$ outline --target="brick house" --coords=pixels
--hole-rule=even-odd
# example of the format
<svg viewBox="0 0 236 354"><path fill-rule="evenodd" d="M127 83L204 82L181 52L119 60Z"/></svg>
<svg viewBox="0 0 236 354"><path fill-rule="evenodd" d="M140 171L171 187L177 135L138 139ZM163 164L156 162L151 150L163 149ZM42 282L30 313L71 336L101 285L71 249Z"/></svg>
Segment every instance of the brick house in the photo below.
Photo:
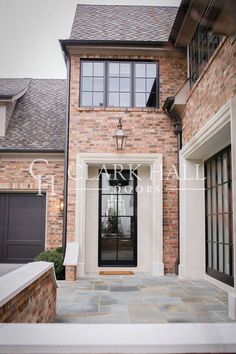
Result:
<svg viewBox="0 0 236 354"><path fill-rule="evenodd" d="M14 170L16 165L15 159L19 157L19 176L10 185L6 178L6 192L19 191L27 180L23 164L27 162L24 144L33 159L45 149L52 169L47 176L55 175L58 184L59 198L64 194L64 224L62 240L62 215L59 209L58 197L51 200L52 214L48 198L47 227L51 236L47 239L47 247L66 245L65 262L67 280L106 270L130 270L160 275L177 273L182 278L203 278L229 292L230 315L236 318L235 273L236 242L235 199L235 166L236 64L235 59L236 47L234 26L230 16L233 12L233 1L227 2L227 7L217 7L214 1L191 1L183 0L179 8L144 6L78 5L69 39L60 41L68 69L67 88L67 115L66 132L63 119L60 126L52 117L49 129L43 129L42 140L34 146L35 139L19 141L22 151L10 156L8 151L1 150L1 171L7 169ZM30 85L27 92L17 103L4 138L0 138L0 146L9 150L7 135L11 136L13 142L17 129L17 108L29 93ZM125 149L117 149L118 136L121 132L125 134ZM59 91L50 90L50 95L55 95L54 107L61 106ZM65 140L65 153L63 162L63 143L56 145L61 131ZM56 108L43 114L55 116ZM66 172L63 185L63 165ZM41 151L36 151L41 143ZM15 133L9 133L14 127ZM30 184L32 191L36 187Z"/></svg>
<svg viewBox="0 0 236 354"><path fill-rule="evenodd" d="M66 107L66 80L0 79L0 208L0 262L9 263L24 263L30 261L46 248L55 248L62 245L63 215L60 209L60 200L63 196L64 166L65 119ZM43 176L40 196L36 196L39 192L39 175ZM53 177L55 182L52 191L52 181Z"/></svg>

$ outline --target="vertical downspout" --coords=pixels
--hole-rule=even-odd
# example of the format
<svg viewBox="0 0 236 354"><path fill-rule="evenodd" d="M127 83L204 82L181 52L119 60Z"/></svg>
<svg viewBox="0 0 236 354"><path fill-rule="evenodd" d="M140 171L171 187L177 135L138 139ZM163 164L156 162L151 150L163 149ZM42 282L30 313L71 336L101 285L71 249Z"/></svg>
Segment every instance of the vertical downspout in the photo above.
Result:
<svg viewBox="0 0 236 354"><path fill-rule="evenodd" d="M170 110L173 105L174 101L174 97L169 97L164 104L163 109L164 113L171 119L175 119L175 132L177 135L177 169L178 175L179 177L180 169L180 162L179 155L180 151L182 148L182 123L180 118L177 114ZM180 258L180 181L178 178L178 192L177 196L178 202L177 200L178 210L178 233L177 238L178 252L177 257L175 263L175 274L178 275L178 269Z"/></svg>
<svg viewBox="0 0 236 354"><path fill-rule="evenodd" d="M180 160L179 155L180 151L182 148L182 125L179 119L175 126L175 130L177 135L177 158L178 172L178 176L180 176ZM178 253L177 258L175 264L175 274L178 275L178 271L180 260L180 180L178 180Z"/></svg>
<svg viewBox="0 0 236 354"><path fill-rule="evenodd" d="M66 129L65 148L65 152L64 173L64 204L63 225L63 237L62 242L63 252L65 256L67 238L67 219L68 191L68 170L69 148L69 134L70 112L70 87L71 67L69 58L65 55L66 64L67 72L67 87L66 108Z"/></svg>

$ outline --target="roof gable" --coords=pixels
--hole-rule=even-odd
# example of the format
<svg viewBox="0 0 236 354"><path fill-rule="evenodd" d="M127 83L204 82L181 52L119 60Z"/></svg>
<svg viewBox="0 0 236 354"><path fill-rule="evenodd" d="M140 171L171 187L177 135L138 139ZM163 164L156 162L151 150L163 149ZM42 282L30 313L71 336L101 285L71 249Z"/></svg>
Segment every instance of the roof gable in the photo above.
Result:
<svg viewBox="0 0 236 354"><path fill-rule="evenodd" d="M32 79L27 91L17 102L10 121L5 137L0 137L0 150L20 150L24 151L41 150L64 151L66 115L66 80L50 79Z"/></svg>

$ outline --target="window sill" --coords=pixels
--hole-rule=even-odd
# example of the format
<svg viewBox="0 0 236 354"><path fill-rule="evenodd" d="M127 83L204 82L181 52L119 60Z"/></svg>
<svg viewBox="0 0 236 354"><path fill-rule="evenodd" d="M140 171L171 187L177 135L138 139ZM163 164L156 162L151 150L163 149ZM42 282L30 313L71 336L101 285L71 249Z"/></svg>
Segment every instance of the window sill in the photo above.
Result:
<svg viewBox="0 0 236 354"><path fill-rule="evenodd" d="M160 108L123 108L117 107L119 108L111 107L79 107L79 106L74 110L79 111L89 111L102 112L100 111L109 112L151 112L162 113L162 109Z"/></svg>

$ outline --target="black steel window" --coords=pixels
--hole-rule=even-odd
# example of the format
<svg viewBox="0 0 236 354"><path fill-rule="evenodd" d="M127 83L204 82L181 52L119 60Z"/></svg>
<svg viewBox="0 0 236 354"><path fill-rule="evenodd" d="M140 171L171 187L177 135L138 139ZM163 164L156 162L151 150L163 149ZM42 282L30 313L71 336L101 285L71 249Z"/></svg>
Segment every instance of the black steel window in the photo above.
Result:
<svg viewBox="0 0 236 354"><path fill-rule="evenodd" d="M89 61L85 60L81 62L81 72L80 105L86 107L158 107L158 67L157 63L147 62L110 61Z"/></svg>
<svg viewBox="0 0 236 354"><path fill-rule="evenodd" d="M200 24L197 29L189 45L189 71L190 81L191 87L195 83L212 55L219 44L222 36L216 35L211 32L204 26Z"/></svg>
<svg viewBox="0 0 236 354"><path fill-rule="evenodd" d="M87 106L100 107L104 106L104 98L105 76L105 69L104 62L83 62L82 65L81 89L81 106Z"/></svg>
<svg viewBox="0 0 236 354"><path fill-rule="evenodd" d="M232 229L232 188L231 165L231 149L230 147L217 154L205 162L206 192L206 270L209 275L230 285L233 286L233 252Z"/></svg>
<svg viewBox="0 0 236 354"><path fill-rule="evenodd" d="M108 85L108 107L131 107L131 63L121 62L109 62L108 67L108 78L109 76Z"/></svg>

